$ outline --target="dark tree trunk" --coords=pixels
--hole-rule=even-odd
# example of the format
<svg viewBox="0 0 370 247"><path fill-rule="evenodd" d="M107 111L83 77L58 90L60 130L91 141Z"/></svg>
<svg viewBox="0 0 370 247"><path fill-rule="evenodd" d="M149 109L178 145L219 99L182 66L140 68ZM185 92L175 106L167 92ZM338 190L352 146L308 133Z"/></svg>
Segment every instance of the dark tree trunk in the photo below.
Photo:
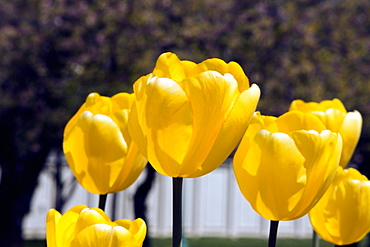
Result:
<svg viewBox="0 0 370 247"><path fill-rule="evenodd" d="M45 137L42 133L30 142L24 134L28 130L25 125L28 114L24 115L22 109L13 110L2 114L0 117L0 156L1 174L0 191L0 217L1 221L0 228L0 246L15 247L22 247L22 224L24 216L29 212L30 204L33 193L37 185L38 176L44 164L50 149L50 146Z"/></svg>
<svg viewBox="0 0 370 247"><path fill-rule="evenodd" d="M142 218L146 223L148 227L148 220L146 216L147 215L146 204L146 199L152 186L155 176L156 170L148 163L147 168L146 166L147 174L147 175L144 181L138 188L134 196L134 205L135 217L138 218ZM143 244L143 247L149 247L151 246L150 241L149 231L147 231L147 234Z"/></svg>
<svg viewBox="0 0 370 247"><path fill-rule="evenodd" d="M22 224L24 216L29 212L30 204L33 193L37 185L38 175L42 168L48 153L47 147L39 152L32 155L29 160L23 162L24 170L20 171L15 168L21 164L2 164L2 177L0 187L0 216L2 223L0 226L0 246L21 247L22 245Z"/></svg>

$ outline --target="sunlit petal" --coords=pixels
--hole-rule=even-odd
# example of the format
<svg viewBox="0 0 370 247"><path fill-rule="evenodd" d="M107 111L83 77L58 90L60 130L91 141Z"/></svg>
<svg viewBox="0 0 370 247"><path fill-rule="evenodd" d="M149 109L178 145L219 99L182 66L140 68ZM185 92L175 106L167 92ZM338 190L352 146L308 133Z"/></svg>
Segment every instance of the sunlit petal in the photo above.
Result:
<svg viewBox="0 0 370 247"><path fill-rule="evenodd" d="M221 129L207 157L203 163L204 168L199 170L191 175L191 177L197 177L201 176L210 172L216 168L218 164L222 163L229 155L240 140L240 138L245 132L248 127L249 123L249 119L251 119L260 96L260 91L257 85L253 84L251 88L241 93L238 99L235 103Z"/></svg>
<svg viewBox="0 0 370 247"><path fill-rule="evenodd" d="M128 154L132 140L128 128L128 120L130 116L130 111L135 98L133 94L123 93L116 94L112 98L100 96L98 93L91 93L78 111L67 124L64 132L63 149L67 161L74 175L80 184L91 193L104 194L115 192L125 189L132 184L144 168L144 161L140 158L136 159L135 155L141 156L140 152L135 152ZM141 161L137 164L126 163L126 161L132 162ZM133 176L128 176L132 170L134 172ZM130 181L123 181L128 177ZM127 175L124 177L120 176L123 174ZM130 154L131 158L127 159Z"/></svg>
<svg viewBox="0 0 370 247"><path fill-rule="evenodd" d="M311 222L315 230L324 240L339 245L346 245L357 242L364 238L370 230L370 214L368 209L370 201L370 181L356 170L351 168L345 170L341 167L338 167L336 177L323 197L309 213Z"/></svg>
<svg viewBox="0 0 370 247"><path fill-rule="evenodd" d="M190 81L184 81L182 85L191 102L191 107L193 114L193 135L185 158L180 173L183 174L191 174L204 162L210 151L215 141L235 102L240 94L237 88L237 83L231 75L228 80L227 80L216 72L204 72L199 77L195 77Z"/></svg>
<svg viewBox="0 0 370 247"><path fill-rule="evenodd" d="M108 225L100 224L96 224L88 227L78 234L73 243L73 246L80 247L102 247L100 246L113 247L128 246L130 247L139 246L132 241L132 235L128 231L128 230L124 228L119 226L115 227Z"/></svg>
<svg viewBox="0 0 370 247"><path fill-rule="evenodd" d="M146 223L141 219L137 219L133 221L125 220L119 220L112 222L108 216L100 209L90 209L83 205L78 205L68 210L64 215L62 215L54 209L50 210L47 216L47 240L48 246L59 247L102 247L100 246L115 247L127 246L136 247L141 247L145 238L146 232Z"/></svg>
<svg viewBox="0 0 370 247"><path fill-rule="evenodd" d="M85 208L87 209L82 210L79 216L79 218L76 227L76 234L77 234L86 228L92 225L99 224L106 224L111 225L112 223L108 216L100 209L96 208L97 209L91 209Z"/></svg>
<svg viewBox="0 0 370 247"><path fill-rule="evenodd" d="M291 103L290 107L290 111L300 111L306 113L311 113L315 115L320 119L327 129L337 133L341 133L343 140L343 146L340 164L340 166L345 167L347 166L351 158L355 148L359 140L361 132L362 124L362 119L361 114L357 111L352 112L348 112L342 102L338 99L334 99L332 100L326 100L319 102L305 102L301 100L296 100Z"/></svg>
<svg viewBox="0 0 370 247"><path fill-rule="evenodd" d="M171 176L177 176L182 162L187 151L192 133L192 111L187 96L182 88L172 80L164 78L159 78L152 81L148 86L148 96L146 108L147 132L148 158L155 169L164 175Z"/></svg>
<svg viewBox="0 0 370 247"><path fill-rule="evenodd" d="M345 145L343 149L341 157L340 166L345 167L346 167L350 160L355 149L360 138L361 133L362 129L362 118L361 114L357 111L353 111L355 112L348 112L339 131L343 139L343 143L345 143Z"/></svg>
<svg viewBox="0 0 370 247"><path fill-rule="evenodd" d="M60 213L54 209L50 209L48 212L46 220L46 227L47 231L46 232L46 236L47 246L50 247L58 247L61 245L57 245L57 224L61 217L62 217Z"/></svg>

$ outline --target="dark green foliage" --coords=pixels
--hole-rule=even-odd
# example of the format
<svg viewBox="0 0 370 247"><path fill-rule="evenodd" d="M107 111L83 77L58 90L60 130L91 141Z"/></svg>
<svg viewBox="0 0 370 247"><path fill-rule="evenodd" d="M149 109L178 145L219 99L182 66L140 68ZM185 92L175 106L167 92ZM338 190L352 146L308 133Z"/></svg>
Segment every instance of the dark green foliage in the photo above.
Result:
<svg viewBox="0 0 370 247"><path fill-rule="evenodd" d="M286 111L291 101L298 98L308 101L318 101L339 97L349 109L359 109L367 118L369 101L370 85L368 80L370 72L370 62L368 55L370 32L370 4L367 0L349 1L242 1L227 0L221 3L217 0L195 1L148 0L130 1L109 0L105 1L58 1L34 0L24 4L19 1L4 0L0 3L1 19L0 53L2 57L0 63L2 104L22 104L13 94L22 95L23 103L43 104L45 108L57 107L54 121L62 125L79 106L89 92L95 91L109 96L120 91L131 91L131 84L140 76L151 72L158 55L166 50L177 53L181 58L199 62L210 57L219 57L227 61L234 60L241 64L252 82L258 83L262 89L262 96L259 108L266 114L281 114ZM67 115L58 115L63 109Z"/></svg>

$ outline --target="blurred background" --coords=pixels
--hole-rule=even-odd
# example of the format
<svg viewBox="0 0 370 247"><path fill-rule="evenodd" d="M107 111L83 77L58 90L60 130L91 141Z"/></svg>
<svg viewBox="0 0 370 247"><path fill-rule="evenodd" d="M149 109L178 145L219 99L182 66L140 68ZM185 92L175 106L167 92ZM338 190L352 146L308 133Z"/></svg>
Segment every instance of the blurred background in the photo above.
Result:
<svg viewBox="0 0 370 247"><path fill-rule="evenodd" d="M123 91L131 92L131 85L141 76L151 72L159 55L163 52L170 51L176 53L180 59L200 62L208 58L217 57L227 61L236 61L241 65L251 82L259 84L262 94L258 109L265 115L279 115L287 111L291 101L298 98L308 101L320 101L328 99L339 98L350 112L355 109L362 113L364 122L361 139L352 162L361 172L369 177L370 133L370 0L277 0L273 1L231 0L185 0L181 1L165 0L106 0L102 1L82 0L0 0L0 163L1 167L0 194L0 246L22 247L22 223L30 208L31 199L40 181L39 174L46 169L45 164L52 150L55 157L60 157L63 129L66 123L77 110L90 92L97 92L108 97ZM49 170L54 178L54 201L49 205L63 211L69 195L65 190L73 190L75 182L63 179L63 159L55 158L55 168Z"/></svg>

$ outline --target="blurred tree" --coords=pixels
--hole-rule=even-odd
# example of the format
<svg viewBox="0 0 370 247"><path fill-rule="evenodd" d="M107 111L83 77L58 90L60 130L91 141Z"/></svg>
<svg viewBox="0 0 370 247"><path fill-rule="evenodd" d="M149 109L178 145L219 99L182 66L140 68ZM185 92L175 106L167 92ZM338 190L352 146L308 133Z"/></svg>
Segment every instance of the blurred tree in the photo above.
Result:
<svg viewBox="0 0 370 247"><path fill-rule="evenodd" d="M308 101L318 101L339 97L349 110L356 109L364 115L364 125L360 156L364 157L370 153L369 141L370 131L370 87L369 83L370 59L367 53L370 49L370 2L366 0L347 1L317 0L302 0L294 1L284 0L270 1L206 0L202 1L190 0L179 1L167 0L110 0L100 1L82 0L78 1L64 0L1 0L0 5L0 157L1 170L0 199L0 217L3 223L0 229L0 246L20 246L22 218L29 210L30 199L37 184L38 174L50 149L54 147L60 149L63 127L89 93L94 91L109 96L121 91L131 91L131 85L139 76L150 73L160 52L171 51L177 53L180 58L199 62L210 57L218 57L228 61L233 60L241 64L251 81L260 85L262 92L259 108L264 114L279 115L286 112L291 101L298 98Z"/></svg>

